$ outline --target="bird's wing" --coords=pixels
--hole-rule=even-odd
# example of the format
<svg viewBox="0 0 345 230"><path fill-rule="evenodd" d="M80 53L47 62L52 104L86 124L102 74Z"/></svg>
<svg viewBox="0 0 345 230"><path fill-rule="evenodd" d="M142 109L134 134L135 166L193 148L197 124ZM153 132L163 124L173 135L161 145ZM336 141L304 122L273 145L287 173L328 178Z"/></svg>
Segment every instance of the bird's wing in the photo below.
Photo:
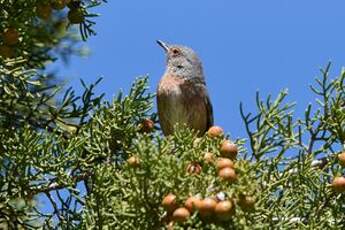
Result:
<svg viewBox="0 0 345 230"><path fill-rule="evenodd" d="M211 103L210 98L207 92L206 88L206 86L204 91L206 95L205 96L205 105L207 113L207 129L212 126L213 126L214 121L213 114L213 108Z"/></svg>
<svg viewBox="0 0 345 230"><path fill-rule="evenodd" d="M205 82L204 83L203 79L195 79L193 80L198 80L201 82L194 82L193 86L199 88L197 91L203 99L204 107L205 105L206 115L206 128L205 132L212 126L213 126L214 121L213 114L213 109L207 89ZM203 81L200 81L201 80Z"/></svg>
<svg viewBox="0 0 345 230"><path fill-rule="evenodd" d="M203 94L204 102L207 114L207 131L209 127L213 126L214 122L213 114L213 110L212 103L211 103L209 95L207 90L206 83L203 78L193 78L195 84L202 88L199 92L202 92Z"/></svg>

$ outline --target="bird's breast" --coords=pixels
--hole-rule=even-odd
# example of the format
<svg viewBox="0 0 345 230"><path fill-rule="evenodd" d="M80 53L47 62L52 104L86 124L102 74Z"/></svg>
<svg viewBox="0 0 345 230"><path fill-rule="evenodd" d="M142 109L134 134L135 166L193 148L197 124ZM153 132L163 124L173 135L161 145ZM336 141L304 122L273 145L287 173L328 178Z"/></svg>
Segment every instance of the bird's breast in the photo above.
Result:
<svg viewBox="0 0 345 230"><path fill-rule="evenodd" d="M163 77L158 86L157 93L157 103L160 122L164 133L172 133L173 128L176 123L183 124L187 124L188 126L197 130L203 130L206 125L206 117L205 104L203 103L203 99L201 95L198 91L193 85L181 78L174 76L167 75Z"/></svg>
<svg viewBox="0 0 345 230"><path fill-rule="evenodd" d="M176 76L173 76L165 75L161 80L158 86L158 88L157 93L163 95L168 95L172 97L177 97L181 95L181 87L185 82L186 81Z"/></svg>
<svg viewBox="0 0 345 230"><path fill-rule="evenodd" d="M185 105L186 93L182 91L182 85L184 84L184 80L177 77L169 76L164 76L160 82L158 87L157 94L160 117L170 123L174 123L179 121L182 122L180 117L186 117L182 114L186 113Z"/></svg>

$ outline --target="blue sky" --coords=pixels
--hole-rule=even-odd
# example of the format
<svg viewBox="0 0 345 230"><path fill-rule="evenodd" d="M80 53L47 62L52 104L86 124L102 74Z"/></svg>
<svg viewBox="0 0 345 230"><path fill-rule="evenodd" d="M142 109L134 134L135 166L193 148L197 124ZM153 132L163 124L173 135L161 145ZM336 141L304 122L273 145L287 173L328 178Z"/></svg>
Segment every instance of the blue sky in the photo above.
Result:
<svg viewBox="0 0 345 230"><path fill-rule="evenodd" d="M161 1L157 0L137 1L132 0L120 1L109 0L108 4L93 9L93 11L102 14L97 20L96 30L98 35L89 39L86 44L91 50L91 56L84 58L75 57L68 66L57 64L60 69L59 75L68 81L77 91L81 93L80 77L90 84L102 75L104 79L97 89L98 93L105 93L108 100L122 88L127 91L131 83L137 76L150 74L150 90L154 92L165 67L165 55L155 42L158 38L168 42L186 45L192 47L202 59L209 91L213 105L216 124L223 126L234 137L245 137L244 127L239 116L239 102L244 102L247 111L254 111L255 93L257 89L265 96L269 94L276 95L281 89L288 88L290 101L297 101L297 112L299 116L309 102L314 101L314 97L307 87L319 73L319 68L326 65L330 59L333 63L332 74L337 75L345 61L345 28L345 1L341 0L324 1L318 0L269 0L255 1L243 0L239 1L225 0L208 1L204 0L189 0Z"/></svg>

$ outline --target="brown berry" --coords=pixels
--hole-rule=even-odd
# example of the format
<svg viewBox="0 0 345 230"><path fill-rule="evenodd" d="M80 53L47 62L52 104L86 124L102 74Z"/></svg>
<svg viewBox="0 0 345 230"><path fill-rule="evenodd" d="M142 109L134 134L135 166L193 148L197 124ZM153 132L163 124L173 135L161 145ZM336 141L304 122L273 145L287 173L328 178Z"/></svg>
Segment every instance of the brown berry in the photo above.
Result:
<svg viewBox="0 0 345 230"><path fill-rule="evenodd" d="M345 152L341 152L343 153L338 154L338 160L340 165L344 167L345 167Z"/></svg>
<svg viewBox="0 0 345 230"><path fill-rule="evenodd" d="M215 158L215 155L213 153L207 152L204 154L204 158L203 158L206 163L210 163L214 162Z"/></svg>
<svg viewBox="0 0 345 230"><path fill-rule="evenodd" d="M225 221L226 220L230 219L232 215L233 215L235 211L235 207L232 201L226 200L227 201L222 201L217 204L215 208L215 213L218 219Z"/></svg>
<svg viewBox="0 0 345 230"><path fill-rule="evenodd" d="M0 56L4 58L11 58L15 56L15 53L13 48L8 46L2 45L0 45Z"/></svg>
<svg viewBox="0 0 345 230"><path fill-rule="evenodd" d="M217 204L216 200L215 200L212 198L206 198L202 200L201 200L200 204L199 202L197 209L198 207L199 213L203 216L208 216L212 215Z"/></svg>
<svg viewBox="0 0 345 230"><path fill-rule="evenodd" d="M241 194L239 197L238 204L241 208L242 210L247 211L252 211L254 209L255 203L255 198L251 196L243 195Z"/></svg>
<svg viewBox="0 0 345 230"><path fill-rule="evenodd" d="M174 221L179 222L183 222L187 220L190 216L190 212L186 208L182 207L177 209L173 212L172 216Z"/></svg>
<svg viewBox="0 0 345 230"><path fill-rule="evenodd" d="M84 13L82 9L83 8L77 7L79 8L73 8L69 10L68 15L67 14L70 23L73 24L79 24L83 22L84 22Z"/></svg>
<svg viewBox="0 0 345 230"><path fill-rule="evenodd" d="M225 158L219 158L217 161L216 165L218 170L220 170L224 168L234 168L234 165L233 161L229 160L231 159Z"/></svg>
<svg viewBox="0 0 345 230"><path fill-rule="evenodd" d="M341 176L342 177L335 177L333 180L331 185L334 191L339 192L345 192L345 178Z"/></svg>
<svg viewBox="0 0 345 230"><path fill-rule="evenodd" d="M44 20L48 20L50 17L52 13L52 9L50 5L48 4L41 4L37 6L36 11L38 17Z"/></svg>
<svg viewBox="0 0 345 230"><path fill-rule="evenodd" d="M140 131L145 133L149 133L153 131L154 129L154 122L150 119L147 118L142 121L140 127L141 125Z"/></svg>
<svg viewBox="0 0 345 230"><path fill-rule="evenodd" d="M51 5L52 8L56 10L61 10L65 8L68 3L69 5L70 0L52 0Z"/></svg>
<svg viewBox="0 0 345 230"><path fill-rule="evenodd" d="M189 174L194 174L196 175L201 173L202 169L201 165L200 164L196 162L193 162L188 164L186 169Z"/></svg>
<svg viewBox="0 0 345 230"><path fill-rule="evenodd" d="M224 140L221 145L220 150L221 155L224 157L232 159L236 159L236 157L238 153L238 149L237 145L228 140Z"/></svg>
<svg viewBox="0 0 345 230"><path fill-rule="evenodd" d="M201 198L200 200L198 197L192 196L190 197L186 200L184 204L185 208L187 208L188 209L190 213L192 213L199 207L200 207Z"/></svg>
<svg viewBox="0 0 345 230"><path fill-rule="evenodd" d="M162 205L166 210L171 211L175 210L176 208L176 197L175 195L171 193L164 197L164 198L162 202Z"/></svg>
<svg viewBox="0 0 345 230"><path fill-rule="evenodd" d="M212 138L219 137L223 135L224 133L223 129L221 127L217 126L213 126L211 127L210 127L207 133L208 136Z"/></svg>
<svg viewBox="0 0 345 230"><path fill-rule="evenodd" d="M11 46L17 44L19 41L19 35L18 31L14 28L8 28L2 35L4 44L7 45Z"/></svg>
<svg viewBox="0 0 345 230"><path fill-rule="evenodd" d="M229 182L233 182L237 180L237 176L235 170L232 168L227 167L222 169L218 172L218 176L222 178L224 180Z"/></svg>
<svg viewBox="0 0 345 230"><path fill-rule="evenodd" d="M132 167L138 167L140 164L140 159L136 156L131 156L131 157L127 159L128 164Z"/></svg>

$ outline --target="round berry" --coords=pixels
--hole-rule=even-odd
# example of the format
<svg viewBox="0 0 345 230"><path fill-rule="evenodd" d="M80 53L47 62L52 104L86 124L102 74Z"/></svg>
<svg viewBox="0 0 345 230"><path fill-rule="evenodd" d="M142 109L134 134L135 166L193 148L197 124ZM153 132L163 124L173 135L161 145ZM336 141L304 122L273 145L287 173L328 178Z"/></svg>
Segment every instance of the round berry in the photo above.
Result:
<svg viewBox="0 0 345 230"><path fill-rule="evenodd" d="M140 131L145 133L149 133L153 131L154 129L154 122L150 119L147 118L143 120L140 125Z"/></svg>
<svg viewBox="0 0 345 230"><path fill-rule="evenodd" d="M231 159L225 158L219 158L217 161L216 165L218 170L220 170L224 168L234 168L234 165L233 161L229 160Z"/></svg>
<svg viewBox="0 0 345 230"><path fill-rule="evenodd" d="M198 197L192 196L190 197L186 200L184 204L185 208L187 208L191 214L193 212L198 208L196 207L200 207L201 198L200 200Z"/></svg>
<svg viewBox="0 0 345 230"><path fill-rule="evenodd" d="M224 180L229 182L233 182L237 180L237 176L235 170L232 168L227 168L229 167L221 169L218 173L218 176L222 178Z"/></svg>
<svg viewBox="0 0 345 230"><path fill-rule="evenodd" d="M220 152L222 156L228 158L232 159L236 159L236 157L238 153L238 149L237 145L228 140L224 140L226 141L223 141L220 148Z"/></svg>
<svg viewBox="0 0 345 230"><path fill-rule="evenodd" d="M224 132L222 128L218 126L213 126L211 127L210 127L207 133L208 136L212 138L223 136Z"/></svg>
<svg viewBox="0 0 345 230"><path fill-rule="evenodd" d="M222 201L217 204L215 208L215 213L218 219L225 221L226 220L230 219L232 215L233 215L235 211L235 207L232 201L226 200L227 201Z"/></svg>
<svg viewBox="0 0 345 230"><path fill-rule="evenodd" d="M341 176L342 177L335 177L333 180L331 185L334 191L339 192L345 192L345 178Z"/></svg>
<svg viewBox="0 0 345 230"><path fill-rule="evenodd" d="M5 45L7 45L11 46L17 44L19 41L19 32L14 28L9 28L2 34L3 40Z"/></svg>
<svg viewBox="0 0 345 230"><path fill-rule="evenodd" d="M340 165L344 167L345 167L345 152L341 152L343 153L338 154L338 160Z"/></svg>
<svg viewBox="0 0 345 230"><path fill-rule="evenodd" d="M175 210L177 202L176 204L176 201L177 197L173 194L171 193L169 194L163 198L162 205L166 210L171 211Z"/></svg>
<svg viewBox="0 0 345 230"><path fill-rule="evenodd" d="M190 216L190 212L186 208L182 207L177 209L173 212L172 216L174 221L175 220L177 222L183 222L187 220Z"/></svg>
<svg viewBox="0 0 345 230"><path fill-rule="evenodd" d="M199 213L203 216L208 216L212 215L217 204L216 200L215 200L212 198L206 198L202 200L201 200L200 204L199 202L197 209L198 207Z"/></svg>

